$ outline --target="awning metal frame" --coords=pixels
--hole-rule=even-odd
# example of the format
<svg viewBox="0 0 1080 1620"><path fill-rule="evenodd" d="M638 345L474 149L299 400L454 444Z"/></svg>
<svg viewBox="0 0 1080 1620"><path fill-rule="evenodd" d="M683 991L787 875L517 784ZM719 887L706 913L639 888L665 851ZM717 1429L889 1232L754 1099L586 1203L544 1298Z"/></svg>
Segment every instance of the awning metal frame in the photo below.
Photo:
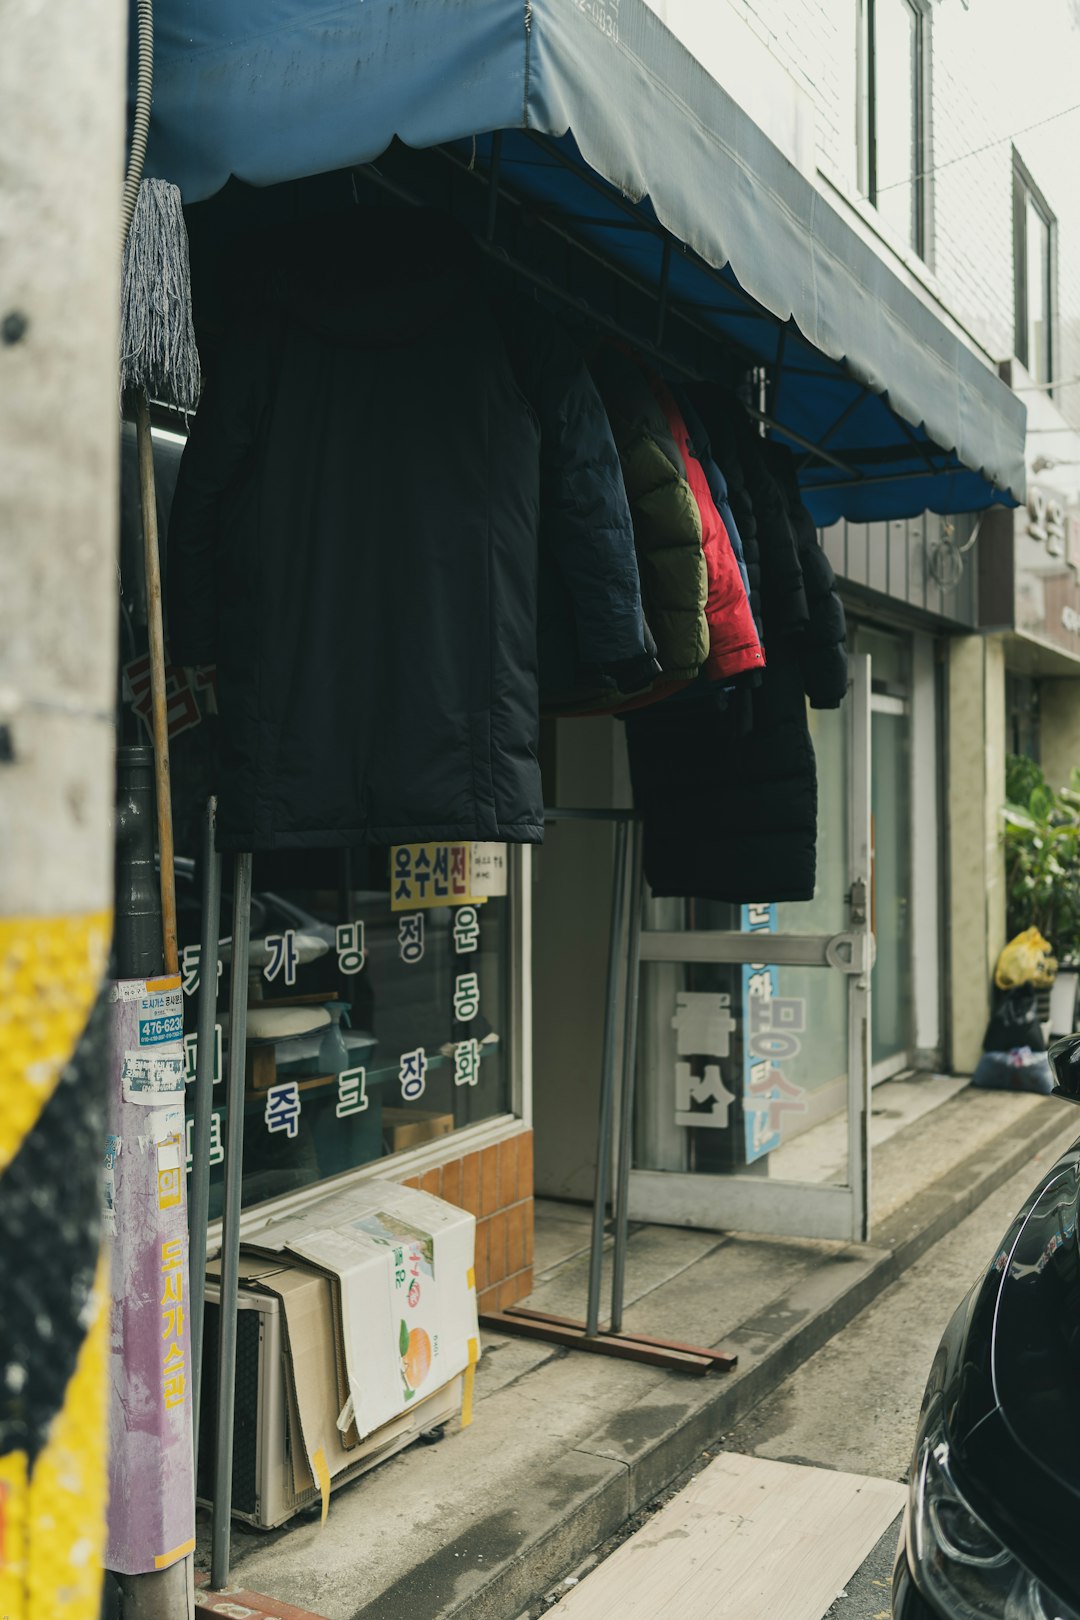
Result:
<svg viewBox="0 0 1080 1620"><path fill-rule="evenodd" d="M624 221L594 220L604 228L625 228L654 236L662 245L662 272L657 288L648 286L583 242L567 227L586 222L579 216L563 212L556 218L524 201L501 180L501 144L498 134L493 138L491 165L483 169L445 147L431 149L433 154L453 164L458 173L487 186L486 234L476 237L477 246L507 270L526 281L585 320L628 343L664 367L695 381L712 380L708 372L688 364L663 347L669 315L728 353L747 373L763 362L740 348L735 341L692 315L680 300L672 300L668 291L673 243L727 293L736 293L754 318L772 322L772 316L755 308L748 295L679 244L661 224L640 218L629 203L619 200L629 216ZM531 220L656 304L655 331L651 339L615 320L498 245L496 227L503 201L528 210ZM814 459L847 475L844 482L859 481L863 475L848 462L744 401L747 414L803 451L805 462ZM393 154L386 154L378 162L356 167L351 173L408 203L421 207L426 199L385 172ZM777 359L782 363L788 329L781 325ZM599 177L584 175L590 185L609 191ZM543 136L529 135L530 139L545 149L551 144ZM771 382L777 366L764 363ZM860 386L859 404L868 390ZM561 162L566 158L554 148Z"/></svg>

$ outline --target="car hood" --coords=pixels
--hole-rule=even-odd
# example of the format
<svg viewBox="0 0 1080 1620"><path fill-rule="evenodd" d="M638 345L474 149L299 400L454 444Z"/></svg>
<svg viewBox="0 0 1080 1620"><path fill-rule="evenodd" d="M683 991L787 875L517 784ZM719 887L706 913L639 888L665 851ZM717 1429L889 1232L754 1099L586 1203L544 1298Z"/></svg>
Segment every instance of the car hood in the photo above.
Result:
<svg viewBox="0 0 1080 1620"><path fill-rule="evenodd" d="M1059 1591L1080 1593L1080 1246L1078 1242L1078 1202L1080 1198L1080 1146L1078 1142L1062 1157L1034 1191L1001 1244L988 1271L955 1317L942 1375L946 1422L955 1461L978 1509L1030 1566Z"/></svg>

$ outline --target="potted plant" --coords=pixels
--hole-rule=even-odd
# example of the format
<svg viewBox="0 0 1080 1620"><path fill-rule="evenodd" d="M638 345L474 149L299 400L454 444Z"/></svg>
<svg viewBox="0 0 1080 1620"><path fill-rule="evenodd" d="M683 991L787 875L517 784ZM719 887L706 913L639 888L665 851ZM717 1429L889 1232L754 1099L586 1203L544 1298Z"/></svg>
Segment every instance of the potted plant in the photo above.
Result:
<svg viewBox="0 0 1080 1620"><path fill-rule="evenodd" d="M1051 993L1050 1024L1053 1034L1068 1034L1074 1030L1077 989L1080 984L1080 770L1072 770L1068 787L1052 790L1038 764L1022 756L1009 756L1007 761L1003 843L1005 851L1007 896L1007 925L1010 938L1029 926L1036 926L1052 944L1059 961L1058 975Z"/></svg>

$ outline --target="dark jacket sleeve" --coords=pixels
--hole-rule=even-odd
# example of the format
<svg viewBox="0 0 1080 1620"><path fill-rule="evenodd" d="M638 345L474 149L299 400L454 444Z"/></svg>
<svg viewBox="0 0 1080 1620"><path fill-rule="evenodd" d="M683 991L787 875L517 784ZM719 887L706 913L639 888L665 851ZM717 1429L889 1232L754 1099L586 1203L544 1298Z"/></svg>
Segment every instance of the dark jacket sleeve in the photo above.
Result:
<svg viewBox="0 0 1080 1620"><path fill-rule="evenodd" d="M271 361L269 337L254 329L232 340L208 377L181 462L169 521L167 559L167 606L170 659L185 666L214 663L217 655L217 572L221 501L237 478L255 445L264 401L268 395Z"/></svg>
<svg viewBox="0 0 1080 1620"><path fill-rule="evenodd" d="M766 453L769 467L781 491L797 546L809 616L805 633L798 639L798 657L805 692L813 708L838 708L848 689L845 610L836 589L834 571L819 543L815 524L801 497L794 457L786 447L769 443Z"/></svg>
<svg viewBox="0 0 1080 1620"><path fill-rule="evenodd" d="M620 461L603 402L579 352L555 319L537 306L521 306L513 323L503 322L508 351L523 390L537 415L541 431L541 545L548 551L568 589L572 604L579 661L585 665L618 668L633 681L635 668L646 684L657 668L644 621L634 531Z"/></svg>
<svg viewBox="0 0 1080 1620"><path fill-rule="evenodd" d="M807 623L808 611L796 538L782 487L772 469L771 457L772 447L761 438L751 420L744 415L737 428L738 443L747 486L755 511L760 552L766 621L783 630L795 629Z"/></svg>
<svg viewBox="0 0 1080 1620"><path fill-rule="evenodd" d="M843 605L835 587L835 576L828 559L814 537L801 543L799 550L810 618L805 631L797 638L798 654L804 689L812 707L818 709L839 707L847 692L848 680L845 615Z"/></svg>

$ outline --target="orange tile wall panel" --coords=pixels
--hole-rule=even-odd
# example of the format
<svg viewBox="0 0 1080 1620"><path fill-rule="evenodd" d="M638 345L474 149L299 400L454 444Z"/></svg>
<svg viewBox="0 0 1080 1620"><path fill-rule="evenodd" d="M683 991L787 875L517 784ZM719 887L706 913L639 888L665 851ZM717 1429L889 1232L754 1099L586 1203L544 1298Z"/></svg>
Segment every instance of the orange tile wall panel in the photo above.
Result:
<svg viewBox="0 0 1080 1620"><path fill-rule="evenodd" d="M467 1210L477 1218L475 1270L479 1309L484 1312L502 1309L531 1293L533 1282L533 1157L532 1132L524 1131L489 1148L452 1159L418 1177L411 1177L403 1184L427 1191Z"/></svg>

